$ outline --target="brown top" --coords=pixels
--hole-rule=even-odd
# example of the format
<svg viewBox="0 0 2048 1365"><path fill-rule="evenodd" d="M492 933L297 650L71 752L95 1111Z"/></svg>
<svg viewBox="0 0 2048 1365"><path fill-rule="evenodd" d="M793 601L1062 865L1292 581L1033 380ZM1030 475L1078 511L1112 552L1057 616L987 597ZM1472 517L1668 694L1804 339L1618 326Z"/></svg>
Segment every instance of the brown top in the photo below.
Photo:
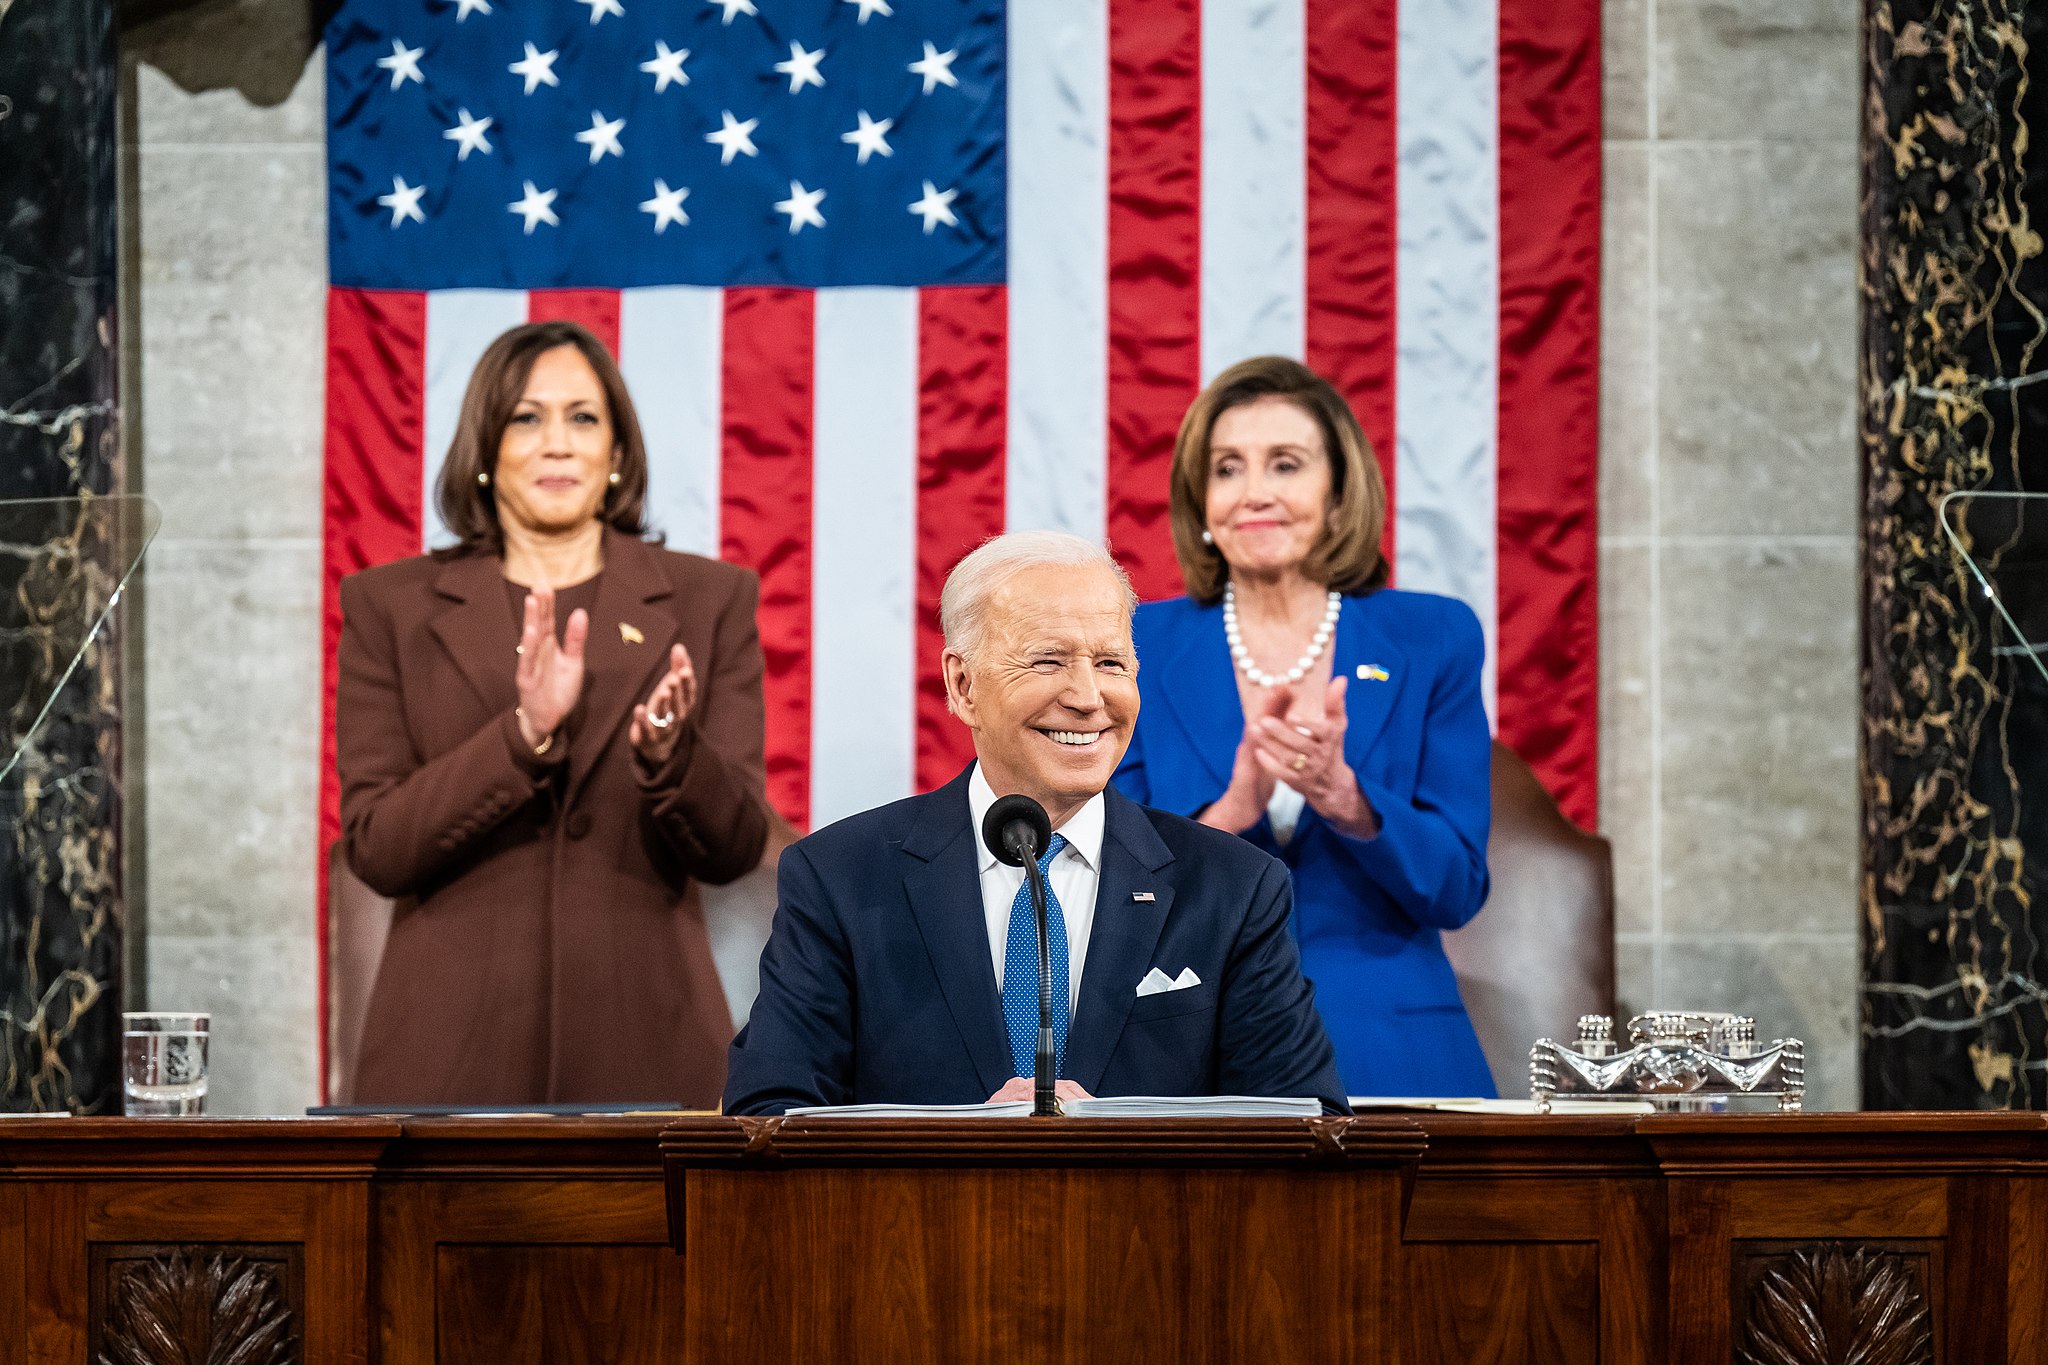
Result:
<svg viewBox="0 0 2048 1365"><path fill-rule="evenodd" d="M603 575L601 571L580 583L555 589L555 630L558 643L563 639L570 616L579 609L589 612L593 610ZM504 582L515 631L523 629L523 615L530 588L506 578Z"/></svg>
<svg viewBox="0 0 2048 1365"><path fill-rule="evenodd" d="M757 866L767 837L757 576L744 569L665 550L607 531L602 574L590 581L586 692L547 755L535 756L518 733L513 658L519 630L496 557L412 558L343 580L336 734L344 849L353 871L376 892L399 899L364 1029L353 1101L368 1103L659 1101L710 1108L721 1090L731 1018L714 968L694 881L729 882ZM701 687L670 756L657 770L636 755L626 737L632 709L658 680L674 642L689 650Z"/></svg>

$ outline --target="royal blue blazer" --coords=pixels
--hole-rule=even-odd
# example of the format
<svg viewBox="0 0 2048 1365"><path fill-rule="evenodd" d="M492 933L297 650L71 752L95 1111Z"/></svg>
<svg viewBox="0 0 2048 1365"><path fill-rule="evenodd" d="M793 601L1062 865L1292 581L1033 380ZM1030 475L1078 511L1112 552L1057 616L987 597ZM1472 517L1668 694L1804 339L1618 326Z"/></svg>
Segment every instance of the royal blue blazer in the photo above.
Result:
<svg viewBox="0 0 2048 1365"><path fill-rule="evenodd" d="M866 1103L975 1103L986 1099L1015 1075L981 900L978 853L964 773L942 788L836 822L789 847L778 866L778 904L749 1023L731 1046L723 1108L733 1114L778 1114L794 1106ZM1145 809L1109 790L1096 909L1062 1074L1097 1096L1239 1094L1317 1098L1331 1112L1348 1113L1332 1052L1288 930L1290 887L1285 868L1242 841L1176 816ZM1140 997L1136 987L1155 967L1172 978L1192 968L1200 984Z"/></svg>
<svg viewBox="0 0 2048 1365"><path fill-rule="evenodd" d="M1477 915L1489 890L1486 850L1490 821L1490 732L1481 697L1484 639L1476 615L1459 601L1429 594L1384 589L1344 598L1334 640L1333 673L1348 678L1345 756L1382 824L1377 837L1363 841L1339 832L1308 807L1284 847L1264 818L1243 837L1285 862L1294 880L1294 932L1347 1089L1353 1095L1494 1096L1495 1088L1439 937ZM1115 777L1116 787L1140 803L1191 817L1220 797L1228 783L1244 720L1219 606L1202 607L1186 597L1141 605L1135 620L1141 706L1133 741Z"/></svg>

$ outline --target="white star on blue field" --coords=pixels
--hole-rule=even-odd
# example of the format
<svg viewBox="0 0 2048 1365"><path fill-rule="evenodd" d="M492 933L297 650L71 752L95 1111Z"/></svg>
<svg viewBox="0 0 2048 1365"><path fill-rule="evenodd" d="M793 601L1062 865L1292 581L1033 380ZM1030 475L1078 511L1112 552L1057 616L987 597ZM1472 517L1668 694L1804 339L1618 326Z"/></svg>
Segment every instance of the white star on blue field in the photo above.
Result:
<svg viewBox="0 0 2048 1365"><path fill-rule="evenodd" d="M327 30L330 269L336 285L395 289L704 286L917 286L1004 283L1006 205L1004 11L1002 0L494 0L346 0Z"/></svg>

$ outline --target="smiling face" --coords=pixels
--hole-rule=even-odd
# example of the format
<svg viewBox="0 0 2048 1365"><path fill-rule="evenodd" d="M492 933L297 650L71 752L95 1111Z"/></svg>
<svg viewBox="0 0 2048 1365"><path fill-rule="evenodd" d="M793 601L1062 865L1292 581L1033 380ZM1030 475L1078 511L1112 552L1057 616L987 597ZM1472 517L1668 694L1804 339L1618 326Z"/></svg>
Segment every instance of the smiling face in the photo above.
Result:
<svg viewBox="0 0 2048 1365"><path fill-rule="evenodd" d="M971 728L982 772L997 796L1023 792L1044 804L1056 828L1107 785L1128 745L1140 705L1127 598L1113 572L1101 564L1029 566L1007 578L988 601L976 658L971 663L949 647L943 664L951 709Z"/></svg>
<svg viewBox="0 0 2048 1365"><path fill-rule="evenodd" d="M1253 577L1270 577L1297 571L1327 529L1334 490L1332 463L1319 424L1305 409L1283 397L1269 395L1226 409L1211 427L1205 525L1233 573Z"/></svg>
<svg viewBox="0 0 2048 1365"><path fill-rule="evenodd" d="M604 388L594 369L576 347L564 345L545 351L535 359L520 398L500 438L492 479L500 525L550 537L573 531L595 518L603 505L618 450Z"/></svg>

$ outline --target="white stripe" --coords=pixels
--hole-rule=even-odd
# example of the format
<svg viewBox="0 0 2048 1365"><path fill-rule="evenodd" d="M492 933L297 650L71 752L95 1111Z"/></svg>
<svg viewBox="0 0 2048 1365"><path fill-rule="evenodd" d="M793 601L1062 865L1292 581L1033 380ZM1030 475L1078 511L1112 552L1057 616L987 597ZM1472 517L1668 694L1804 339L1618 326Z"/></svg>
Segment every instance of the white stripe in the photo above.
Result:
<svg viewBox="0 0 2048 1365"><path fill-rule="evenodd" d="M1496 628L1498 235L1497 17L1492 0L1401 0L1398 25L1397 316L1396 387L1396 580L1399 586L1456 596L1473 607L1485 628L1488 647L1484 683L1489 715L1493 708Z"/></svg>
<svg viewBox="0 0 2048 1365"><path fill-rule="evenodd" d="M1006 524L1009 529L1063 529L1098 540L1106 533L1107 360L1108 0L1011 0L1008 10L1008 186L1009 363Z"/></svg>
<svg viewBox="0 0 2048 1365"><path fill-rule="evenodd" d="M462 402L471 375L486 349L501 333L528 320L529 300L525 291L454 289L427 292L426 303L424 447L422 460L423 496L422 548L434 548L455 543L442 520L436 504L436 484L457 429Z"/></svg>
<svg viewBox="0 0 2048 1365"><path fill-rule="evenodd" d="M1202 6L1200 326L1201 374L1205 384L1225 367L1250 356L1276 354L1300 359L1305 353L1305 203L1306 189L1304 0L1241 0Z"/></svg>
<svg viewBox="0 0 2048 1365"><path fill-rule="evenodd" d="M813 484L811 828L914 793L915 713L915 600L918 404L918 294L911 288L823 289L816 294Z"/></svg>
<svg viewBox="0 0 2048 1365"><path fill-rule="evenodd" d="M681 286L621 290L620 363L641 425L649 463L647 515L650 526L665 533L668 548L716 557L719 552L722 291L716 288Z"/></svg>

